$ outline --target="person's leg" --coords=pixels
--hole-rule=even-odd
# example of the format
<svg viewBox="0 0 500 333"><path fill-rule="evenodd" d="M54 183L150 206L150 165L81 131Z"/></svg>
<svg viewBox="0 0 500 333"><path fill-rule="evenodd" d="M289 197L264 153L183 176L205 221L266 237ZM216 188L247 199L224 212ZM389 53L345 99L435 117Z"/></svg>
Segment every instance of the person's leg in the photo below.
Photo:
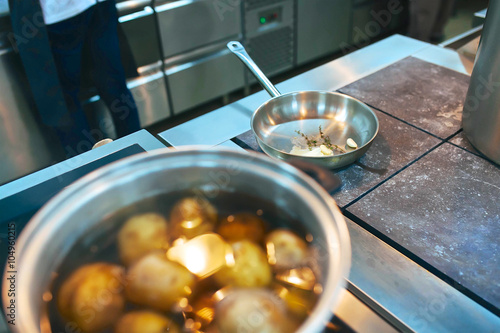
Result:
<svg viewBox="0 0 500 333"><path fill-rule="evenodd" d="M69 112L61 118L55 130L62 144L67 156L70 157L91 149L93 142L91 136L89 136L90 130L88 122L84 113L78 96L80 88L81 70L81 56L82 48L89 17L89 10L83 13L69 19L53 24L47 26L48 35L61 86L67 106Z"/></svg>
<svg viewBox="0 0 500 333"><path fill-rule="evenodd" d="M89 25L89 32L86 42L89 43L89 48L93 62L93 77L100 96L105 102L111 113L114 123L117 135L119 137L132 133L140 129L140 126L137 107L131 93L126 85L126 80L120 54L117 31L118 17L114 0L109 0L97 4L95 12Z"/></svg>
<svg viewBox="0 0 500 333"><path fill-rule="evenodd" d="M432 31L439 9L440 1L436 0L410 0L410 24L408 34L410 37L425 41L429 41L431 36Z"/></svg>

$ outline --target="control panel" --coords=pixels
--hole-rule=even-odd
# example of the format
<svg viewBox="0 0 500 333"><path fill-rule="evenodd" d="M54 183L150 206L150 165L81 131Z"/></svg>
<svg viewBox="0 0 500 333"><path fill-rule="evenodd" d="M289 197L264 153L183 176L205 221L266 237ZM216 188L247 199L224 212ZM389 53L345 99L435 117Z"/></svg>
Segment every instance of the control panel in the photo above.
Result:
<svg viewBox="0 0 500 333"><path fill-rule="evenodd" d="M268 25L277 22L281 22L282 20L282 7L279 7L271 9L259 12L259 22L261 26L266 25Z"/></svg>

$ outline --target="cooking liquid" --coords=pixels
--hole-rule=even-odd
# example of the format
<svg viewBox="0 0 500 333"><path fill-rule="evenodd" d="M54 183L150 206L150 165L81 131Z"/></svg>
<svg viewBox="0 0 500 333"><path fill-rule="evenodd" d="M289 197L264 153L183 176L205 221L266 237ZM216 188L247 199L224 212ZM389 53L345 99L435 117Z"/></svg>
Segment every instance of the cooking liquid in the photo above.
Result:
<svg viewBox="0 0 500 333"><path fill-rule="evenodd" d="M192 193L178 192L158 196L144 200L107 216L97 228L88 231L72 248L55 276L51 290L51 299L47 303L48 318L53 332L81 332L69 323L59 314L57 307L57 292L64 281L77 269L86 264L96 262L106 262L122 265L119 259L116 239L119 229L128 218L134 215L151 212L159 213L168 219L173 205L182 198L195 195ZM291 229L305 240L310 240L311 236L306 236L306 231L301 222L292 218L288 213L271 202L267 202L252 196L225 192L219 192L215 198L208 200L218 209L219 219L229 215L244 212L250 212L259 216L268 223L266 227L266 234L272 230L279 228ZM209 278L197 282L204 292L211 291L215 292L220 289ZM167 313L168 316L178 323L182 329L184 323L184 313ZM130 310L147 308L127 302L123 314ZM321 281L319 271L316 277L317 281ZM102 332L111 333L113 328ZM311 290L311 297L317 297ZM317 288L322 289L318 283Z"/></svg>

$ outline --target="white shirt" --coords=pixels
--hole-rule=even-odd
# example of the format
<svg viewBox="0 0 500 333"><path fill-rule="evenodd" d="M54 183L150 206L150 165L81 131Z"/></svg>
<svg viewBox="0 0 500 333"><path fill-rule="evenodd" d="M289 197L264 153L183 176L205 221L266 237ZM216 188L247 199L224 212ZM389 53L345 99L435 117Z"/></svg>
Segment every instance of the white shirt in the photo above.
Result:
<svg viewBox="0 0 500 333"><path fill-rule="evenodd" d="M43 11L44 20L46 25L56 23L67 19L77 15L83 12L98 2L106 1L104 0L40 0L41 7Z"/></svg>

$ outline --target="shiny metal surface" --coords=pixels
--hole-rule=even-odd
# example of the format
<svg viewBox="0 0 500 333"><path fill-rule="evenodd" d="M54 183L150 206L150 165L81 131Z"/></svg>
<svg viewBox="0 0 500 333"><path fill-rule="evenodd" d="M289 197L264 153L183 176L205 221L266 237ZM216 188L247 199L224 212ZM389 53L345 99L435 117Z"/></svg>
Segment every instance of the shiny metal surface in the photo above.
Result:
<svg viewBox="0 0 500 333"><path fill-rule="evenodd" d="M264 89L273 97L279 97L281 94L276 88L269 80L267 77L260 69L250 57L240 42L236 41L230 41L227 45L228 49L238 57L246 66L252 73L259 82Z"/></svg>
<svg viewBox="0 0 500 333"><path fill-rule="evenodd" d="M288 92L305 90L324 90L333 91L375 72L397 61L429 47L429 44L399 35L395 35L379 42L323 65L276 85L278 90ZM174 146L179 146L195 144L201 144L216 145L228 140L250 129L250 118L254 111L270 97L264 90L236 102L189 121L159 134L165 141Z"/></svg>
<svg viewBox="0 0 500 333"><path fill-rule="evenodd" d="M244 1L244 7L243 11L244 21L244 41L248 52L266 75L271 76L285 71L294 67L295 63L295 47L296 27L295 29L296 8L294 0L281 0L279 1ZM247 81L250 85L255 82L255 77L247 72ZM269 18L264 25L261 21L262 16Z"/></svg>
<svg viewBox="0 0 500 333"><path fill-rule="evenodd" d="M169 118L171 116L165 84L164 76L160 70L151 74L128 80L127 85L131 92L138 109L141 127L145 127L161 120ZM85 103L84 107L86 112L94 121L94 127L102 131L105 136L114 138L116 137L110 112L98 95L94 96Z"/></svg>
<svg viewBox="0 0 500 333"><path fill-rule="evenodd" d="M500 45L498 42L498 31L500 31L500 1L492 1L489 6L486 16L482 35L479 46L463 111L463 124L464 132L473 146L495 163L500 164L500 65Z"/></svg>
<svg viewBox="0 0 500 333"><path fill-rule="evenodd" d="M164 57L167 58L213 43L226 39L233 38L241 33L241 17L239 8L239 1L237 6L231 6L231 10L226 11L222 14L218 6L217 0L197 0L193 1L175 1L154 7L157 13Z"/></svg>
<svg viewBox="0 0 500 333"><path fill-rule="evenodd" d="M260 147L269 155L284 160L297 159L318 164L328 168L339 168L351 164L364 155L371 145L378 132L379 126L378 120L372 109L358 100L344 94L327 92L306 91L286 94L271 100L261 106L254 114L251 121L251 125ZM309 157L297 156L289 153L293 146L291 139L299 135L295 131L317 134L321 125L325 135L331 138L333 144L343 147L348 138L354 138L359 148L332 156L316 157Z"/></svg>
<svg viewBox="0 0 500 333"><path fill-rule="evenodd" d="M335 315L348 325L353 330L358 333L377 333L381 332L388 333L395 333L399 331L393 327L387 322L375 313L368 306L363 303L348 290L344 290L340 303L337 309L335 309Z"/></svg>
<svg viewBox="0 0 500 333"><path fill-rule="evenodd" d="M474 14L473 22L472 24L473 26L482 25L486 16L487 10L487 8L484 9L475 13Z"/></svg>
<svg viewBox="0 0 500 333"><path fill-rule="evenodd" d="M47 166L59 160L59 142L56 137L51 136L50 129L43 126L37 115L32 103L27 81L25 77L23 67L17 54L10 49L0 49L0 143L0 156L2 156L0 164L0 185Z"/></svg>
<svg viewBox="0 0 500 333"><path fill-rule="evenodd" d="M3 199L53 178L57 177L98 159L102 157L135 144L139 144L145 151L151 151L165 147L161 142L145 130L141 130L132 134L125 136L97 149L85 152L79 155L43 169L16 180L0 186L0 199Z"/></svg>
<svg viewBox="0 0 500 333"><path fill-rule="evenodd" d="M108 138L101 140L94 144L92 148L92 149L96 149L112 142L113 142L113 140L109 138Z"/></svg>
<svg viewBox="0 0 500 333"><path fill-rule="evenodd" d="M307 0L297 0L297 19L297 64L303 64L312 60L341 50L341 44L349 42L352 11L352 1L340 0L317 0L313 1Z"/></svg>
<svg viewBox="0 0 500 333"><path fill-rule="evenodd" d="M438 46L445 47L456 50L478 37L481 36L483 28L483 24L473 28L465 32L447 40L442 43L438 44L440 45Z"/></svg>
<svg viewBox="0 0 500 333"><path fill-rule="evenodd" d="M123 1L117 1L116 7L118 11L119 16L127 15L134 12L139 12L146 7L151 5L152 4L152 0L127 0Z"/></svg>
<svg viewBox="0 0 500 333"><path fill-rule="evenodd" d="M169 104L165 80L162 72L156 72L151 74L143 76L127 82L127 84L133 96L138 108L140 121L142 128L147 126L168 118L172 115Z"/></svg>
<svg viewBox="0 0 500 333"><path fill-rule="evenodd" d="M425 61L436 64L443 67L448 68L467 75L470 75L472 71L473 63L466 57L456 52L456 51L438 46L432 45L412 55L412 57L418 58Z"/></svg>
<svg viewBox="0 0 500 333"><path fill-rule="evenodd" d="M227 49L219 49L217 52L211 53L192 61L167 68L166 73L169 81L170 95L172 98L174 114L179 114L195 106L231 92L244 86L244 76L243 67L230 53Z"/></svg>
<svg viewBox="0 0 500 333"><path fill-rule="evenodd" d="M273 98L258 108L252 116L251 127L257 139L259 145L266 154L284 160L294 159L318 164L328 168L339 168L352 163L364 155L378 133L379 125L376 115L368 106L356 99L340 93L313 91L305 91L280 95L280 93L256 65L239 42L233 41L227 44L228 48L247 66L266 90ZM319 135L319 128L323 128L325 135L331 139L332 144L344 147L348 138L353 138L359 148L332 156L314 157L297 156L288 152L293 148L292 139L298 135L298 130L309 135Z"/></svg>
<svg viewBox="0 0 500 333"><path fill-rule="evenodd" d="M137 8L135 11L123 16L119 16L119 21L125 35L130 46L131 51L137 67L147 66L161 61L161 55L158 35L155 23L154 12L152 8L148 6Z"/></svg>
<svg viewBox="0 0 500 333"><path fill-rule="evenodd" d="M323 292L311 314L297 332L320 332L331 315L331 311L338 305L350 264L350 250L349 235L343 217L333 201L314 181L289 165L256 153L245 153L229 150L196 149L174 150L169 149L161 152L134 156L115 163L87 175L59 194L43 207L29 223L17 242L17 307L19 314L14 328L15 332L39 332L43 309L42 295L49 287L52 275L77 239L97 225L112 212L154 195L175 191L199 189L204 193L214 194L213 189L248 193L273 202L281 208L285 209L299 221L303 221L304 227L313 237L312 243L319 249L319 264L323 272L320 282L323 286ZM226 175L224 184L214 182L214 175ZM8 286L3 286L3 300L8 302Z"/></svg>
<svg viewBox="0 0 500 333"><path fill-rule="evenodd" d="M212 147L212 148L223 147L230 148L236 150L243 151L247 151L232 141L230 140L229 140L217 145Z"/></svg>

